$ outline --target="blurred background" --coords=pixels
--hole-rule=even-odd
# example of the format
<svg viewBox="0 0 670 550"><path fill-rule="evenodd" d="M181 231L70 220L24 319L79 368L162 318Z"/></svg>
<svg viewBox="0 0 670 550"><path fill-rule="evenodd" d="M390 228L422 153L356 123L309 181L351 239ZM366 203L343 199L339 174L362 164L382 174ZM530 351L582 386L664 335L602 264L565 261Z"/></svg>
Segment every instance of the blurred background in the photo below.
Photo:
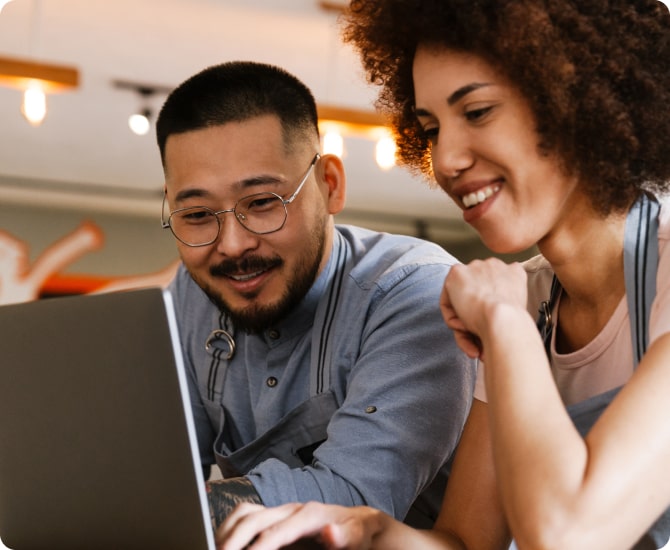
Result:
<svg viewBox="0 0 670 550"><path fill-rule="evenodd" d="M95 242L83 243L45 284L44 293L91 289L114 278L149 274L163 270L177 257L171 234L160 229L159 215L163 178L152 124L168 92L182 81L207 66L230 60L244 59L278 64L296 75L311 88L319 104L323 135L339 132L348 179L348 205L337 220L391 232L417 235L438 243L463 260L490 255L445 195L397 166L381 166L376 157L376 147L384 132L372 106L377 90L365 82L357 57L340 39L338 18L347 1L291 0L117 0L110 2L83 0L0 0L0 119L0 254L20 255L32 263L55 242L79 231L80 224L98 229ZM141 114L145 129L130 130L129 116ZM41 105L39 91L24 91L35 84L48 85ZM21 106L36 93L37 106Z"/></svg>

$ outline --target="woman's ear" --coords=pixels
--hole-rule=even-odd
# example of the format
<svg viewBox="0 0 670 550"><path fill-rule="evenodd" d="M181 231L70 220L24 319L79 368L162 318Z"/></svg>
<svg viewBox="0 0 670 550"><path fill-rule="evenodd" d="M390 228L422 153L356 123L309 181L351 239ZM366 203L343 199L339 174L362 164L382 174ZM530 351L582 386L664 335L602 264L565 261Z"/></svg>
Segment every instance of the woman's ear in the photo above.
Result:
<svg viewBox="0 0 670 550"><path fill-rule="evenodd" d="M342 211L344 207L346 198L346 176L342 160L338 156L331 154L327 154L320 157L318 164L319 179L326 184L328 209L330 214L336 214Z"/></svg>

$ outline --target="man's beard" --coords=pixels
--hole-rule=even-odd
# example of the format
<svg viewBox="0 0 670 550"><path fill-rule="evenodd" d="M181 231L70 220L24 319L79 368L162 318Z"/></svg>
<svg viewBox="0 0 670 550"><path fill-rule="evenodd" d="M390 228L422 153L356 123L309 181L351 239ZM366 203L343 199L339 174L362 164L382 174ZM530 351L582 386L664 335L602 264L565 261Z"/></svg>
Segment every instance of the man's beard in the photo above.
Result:
<svg viewBox="0 0 670 550"><path fill-rule="evenodd" d="M318 274L319 268L323 255L325 240L325 231L321 231L310 240L304 254L298 259L296 271L287 277L285 293L275 302L268 305L255 302L241 309L232 309L220 293L215 288L200 281L200 285L209 298L222 312L226 314L236 330L242 330L249 333L260 333L278 323L286 317L297 307L314 283ZM285 262L277 256L273 258L264 258L256 256L249 256L239 261L227 260L210 268L210 274L215 277L224 277L230 274L257 271L272 268L281 268ZM255 297L252 293L244 297L252 301Z"/></svg>

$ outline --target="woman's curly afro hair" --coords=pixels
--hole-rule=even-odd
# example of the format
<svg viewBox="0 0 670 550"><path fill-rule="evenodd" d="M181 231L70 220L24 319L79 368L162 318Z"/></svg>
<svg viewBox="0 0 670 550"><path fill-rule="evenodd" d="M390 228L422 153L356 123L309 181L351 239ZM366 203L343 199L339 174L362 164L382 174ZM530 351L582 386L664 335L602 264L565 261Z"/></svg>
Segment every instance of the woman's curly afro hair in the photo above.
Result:
<svg viewBox="0 0 670 550"><path fill-rule="evenodd" d="M415 171L430 175L430 149L413 114L414 100L412 77L413 55L419 43L476 54L488 62L522 92L535 115L540 151L557 153L568 173L578 176L594 206L603 214L626 209L643 188L663 193L670 179L670 15L666 6L657 0L353 0L344 19L343 36L359 53L369 81L381 87L377 107L391 117L398 142L400 162Z"/></svg>

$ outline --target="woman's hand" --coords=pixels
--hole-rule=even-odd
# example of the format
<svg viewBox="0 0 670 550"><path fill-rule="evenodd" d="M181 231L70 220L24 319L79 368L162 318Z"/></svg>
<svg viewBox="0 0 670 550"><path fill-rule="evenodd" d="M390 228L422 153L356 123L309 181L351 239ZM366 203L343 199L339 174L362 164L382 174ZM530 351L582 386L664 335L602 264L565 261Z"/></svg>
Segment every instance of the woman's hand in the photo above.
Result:
<svg viewBox="0 0 670 550"><path fill-rule="evenodd" d="M483 343L487 332L489 316L497 305L506 304L526 309L527 298L526 273L519 263L507 264L495 258L485 260L476 260L467 265L457 265L452 267L445 280L441 297L440 305L445 322L454 332L457 344L469 356L483 358Z"/></svg>
<svg viewBox="0 0 670 550"><path fill-rule="evenodd" d="M273 507L244 503L238 506L219 527L216 536L218 550L240 550L248 548L255 550L274 550L304 540L293 548L324 548L330 550L365 550L371 548L373 537L383 529L383 513L368 507L348 507L311 502L306 504L294 503ZM309 545L304 539L312 539L313 543Z"/></svg>

